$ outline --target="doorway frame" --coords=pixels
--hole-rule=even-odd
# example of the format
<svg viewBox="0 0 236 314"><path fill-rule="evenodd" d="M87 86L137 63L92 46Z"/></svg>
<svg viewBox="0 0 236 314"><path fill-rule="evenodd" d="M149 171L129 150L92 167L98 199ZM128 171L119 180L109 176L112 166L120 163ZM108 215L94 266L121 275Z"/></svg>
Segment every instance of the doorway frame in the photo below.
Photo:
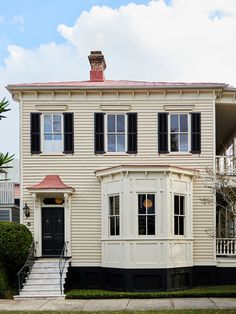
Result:
<svg viewBox="0 0 236 314"><path fill-rule="evenodd" d="M65 252L65 256L67 257L71 257L71 193L68 193L68 191L58 193L58 191L54 192L43 192L43 191L40 193L35 193L33 194L34 202L34 226L33 228L34 232L35 252L35 256L38 257L42 257L42 207L46 207L42 203L43 199L46 197L63 197L64 199L64 203L62 207L64 207L64 240L67 244L67 252Z"/></svg>

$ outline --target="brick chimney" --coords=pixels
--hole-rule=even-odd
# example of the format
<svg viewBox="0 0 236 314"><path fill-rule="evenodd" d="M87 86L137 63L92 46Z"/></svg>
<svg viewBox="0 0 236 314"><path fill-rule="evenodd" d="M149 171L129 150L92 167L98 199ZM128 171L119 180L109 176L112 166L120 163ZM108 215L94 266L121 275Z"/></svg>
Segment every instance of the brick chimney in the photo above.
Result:
<svg viewBox="0 0 236 314"><path fill-rule="evenodd" d="M106 64L105 59L101 51L91 51L91 53L88 57L91 66L90 75L90 81L95 82L100 82L105 81L105 79L104 72L106 68Z"/></svg>

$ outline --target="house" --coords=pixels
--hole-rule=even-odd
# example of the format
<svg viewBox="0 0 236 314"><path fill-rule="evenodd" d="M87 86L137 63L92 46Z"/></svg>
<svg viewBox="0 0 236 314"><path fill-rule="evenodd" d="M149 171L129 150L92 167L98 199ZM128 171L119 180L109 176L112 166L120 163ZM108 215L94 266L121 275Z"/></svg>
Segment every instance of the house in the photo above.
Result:
<svg viewBox="0 0 236 314"><path fill-rule="evenodd" d="M0 169L0 221L5 221L20 222L20 193L19 172L19 168L18 164L19 160L14 160L8 167Z"/></svg>
<svg viewBox="0 0 236 314"><path fill-rule="evenodd" d="M216 215L215 194L207 187L206 168L233 178L235 174L235 165L224 150L233 144L233 152L236 156L235 132L236 128L236 89L224 83L183 83L124 81L106 80L104 74L106 66L104 57L100 51L92 51L89 57L91 68L89 81L21 84L8 85L7 88L20 107L21 143L21 180L22 204L27 204L27 217L21 209L21 222L27 225L34 235L35 255L45 270L44 257L69 258L65 288L101 288L117 290L148 291L173 290L199 285L235 283L236 273L236 246L234 237L216 238ZM203 204L202 197L211 200ZM230 174L225 166L230 163Z"/></svg>

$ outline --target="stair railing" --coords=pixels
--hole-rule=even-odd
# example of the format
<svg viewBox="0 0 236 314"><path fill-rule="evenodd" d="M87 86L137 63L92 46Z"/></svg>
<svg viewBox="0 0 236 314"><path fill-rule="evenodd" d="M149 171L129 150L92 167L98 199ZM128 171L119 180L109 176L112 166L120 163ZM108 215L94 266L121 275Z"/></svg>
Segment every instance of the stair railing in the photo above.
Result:
<svg viewBox="0 0 236 314"><path fill-rule="evenodd" d="M20 294L20 292L23 286L27 281L31 272L34 263L35 257L35 244L33 241L29 249L29 253L26 261L22 268L18 271L17 275L18 279L18 290Z"/></svg>
<svg viewBox="0 0 236 314"><path fill-rule="evenodd" d="M68 245L68 241L67 240L64 244L63 249L62 249L59 261L59 265L60 281L60 290L62 296L63 293L63 288L62 279L65 266L67 258L67 254L68 250L67 245Z"/></svg>

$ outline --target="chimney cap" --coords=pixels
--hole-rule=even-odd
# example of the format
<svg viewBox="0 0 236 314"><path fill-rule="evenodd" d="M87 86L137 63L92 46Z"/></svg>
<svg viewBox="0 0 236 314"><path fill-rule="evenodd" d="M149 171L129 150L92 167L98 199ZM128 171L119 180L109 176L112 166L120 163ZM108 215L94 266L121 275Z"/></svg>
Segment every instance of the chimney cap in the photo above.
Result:
<svg viewBox="0 0 236 314"><path fill-rule="evenodd" d="M88 57L91 66L91 70L97 70L104 71L106 68L106 64L104 56L101 51L91 51L89 56Z"/></svg>

